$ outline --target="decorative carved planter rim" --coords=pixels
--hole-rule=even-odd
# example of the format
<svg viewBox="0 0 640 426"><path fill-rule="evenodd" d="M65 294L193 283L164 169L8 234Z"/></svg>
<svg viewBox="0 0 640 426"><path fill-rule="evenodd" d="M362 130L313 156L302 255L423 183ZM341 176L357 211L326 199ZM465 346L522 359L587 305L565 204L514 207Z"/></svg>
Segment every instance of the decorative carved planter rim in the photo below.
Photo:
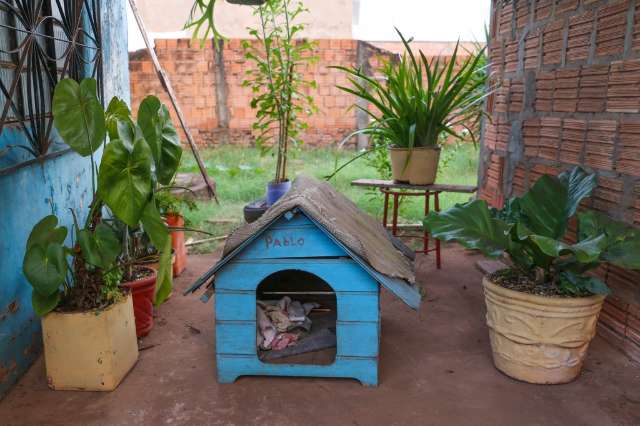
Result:
<svg viewBox="0 0 640 426"><path fill-rule="evenodd" d="M606 296L602 295L595 295L584 297L569 297L543 296L526 293L513 290L494 284L486 275L483 279L483 286L491 288L491 291L500 295L514 300L547 307L587 307L602 303Z"/></svg>

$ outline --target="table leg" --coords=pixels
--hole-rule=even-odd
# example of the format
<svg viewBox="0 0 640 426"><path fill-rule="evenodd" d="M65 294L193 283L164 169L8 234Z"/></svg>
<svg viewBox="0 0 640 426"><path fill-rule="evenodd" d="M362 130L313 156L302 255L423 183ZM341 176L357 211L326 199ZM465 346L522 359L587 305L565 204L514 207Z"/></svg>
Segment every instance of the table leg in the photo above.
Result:
<svg viewBox="0 0 640 426"><path fill-rule="evenodd" d="M436 244L436 263L437 269L441 269L441 244L439 239L436 239L435 246ZM436 212L440 212L439 197L439 192L435 192L434 199L434 209Z"/></svg>
<svg viewBox="0 0 640 426"><path fill-rule="evenodd" d="M429 254L429 235L425 228L423 238L423 249L425 254ZM429 214L430 204L430 192L426 191L425 194L425 200L424 213L425 217Z"/></svg>
<svg viewBox="0 0 640 426"><path fill-rule="evenodd" d="M389 198L389 193L385 191L383 191L384 195L384 203L383 222L383 226L386 230L388 220L388 216Z"/></svg>
<svg viewBox="0 0 640 426"><path fill-rule="evenodd" d="M399 194L394 192L393 196L394 200L392 223L392 233L395 237L397 234L397 223L398 219L399 201Z"/></svg>

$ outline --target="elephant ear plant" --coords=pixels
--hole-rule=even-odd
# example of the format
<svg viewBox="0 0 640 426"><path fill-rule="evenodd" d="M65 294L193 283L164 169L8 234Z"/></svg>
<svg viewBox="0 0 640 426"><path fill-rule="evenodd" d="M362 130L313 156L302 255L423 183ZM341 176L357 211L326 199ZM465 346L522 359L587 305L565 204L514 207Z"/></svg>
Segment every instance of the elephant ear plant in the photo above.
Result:
<svg viewBox="0 0 640 426"><path fill-rule="evenodd" d="M105 112L96 96L96 80L86 79L79 83L69 78L57 83L53 100L54 124L61 138L78 154L91 159L91 169L93 197L86 220L80 224L74 211L73 239L69 246L65 245L69 231L65 226L59 226L57 216L47 216L34 226L27 243L23 266L24 273L33 288L32 302L36 313L42 316L55 309L67 311L103 308L117 301L121 295L119 284L130 262L122 248L126 243L112 222L118 220L130 227L141 227L161 252L156 303L162 303L171 291L171 242L168 229L157 209L155 191L159 184L169 184L177 169L182 153L177 134L170 120L168 111L155 96L147 97L140 105L137 122L133 121L129 109L123 101L114 98ZM99 167L94 158L101 147L103 151ZM110 142L105 142L108 133Z"/></svg>
<svg viewBox="0 0 640 426"><path fill-rule="evenodd" d="M484 200L476 200L440 213L431 213L425 220L425 226L434 237L446 241L457 241L466 248L478 250L488 257L498 257L506 253L512 262L513 268L495 273L491 278L505 287L536 294L551 296L577 297L608 293L609 289L603 281L587 273L605 262L629 269L640 269L640 231L609 218L605 215L594 211L577 212L577 243L568 243L564 241L569 222L576 214L580 202L589 197L596 186L596 176L577 167L558 176L543 175L523 197L516 197L507 201L501 210L490 209Z"/></svg>

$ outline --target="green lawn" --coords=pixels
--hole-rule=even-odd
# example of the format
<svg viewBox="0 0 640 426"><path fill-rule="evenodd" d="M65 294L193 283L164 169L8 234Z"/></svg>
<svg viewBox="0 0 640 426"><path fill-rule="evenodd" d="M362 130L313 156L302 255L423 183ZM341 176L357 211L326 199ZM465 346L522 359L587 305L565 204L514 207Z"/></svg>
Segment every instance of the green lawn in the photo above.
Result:
<svg viewBox="0 0 640 426"><path fill-rule="evenodd" d="M247 203L264 196L266 182L273 179L272 172L275 161L271 155L261 156L257 149L226 146L201 152L210 176L216 181L220 203L218 206L214 201L198 202L198 210L185 214L192 227L204 230L217 236L225 235L244 220L242 210ZM381 218L383 207L383 197L379 192L350 186L351 181L360 178L379 178L375 169L367 164L367 160L359 160L341 171L331 182L335 187L368 213ZM457 148L449 147L444 149L437 182L459 184L475 184L477 180L478 151L472 144L466 144ZM333 149L308 149L297 152L289 162L289 176L294 177L299 174L306 174L321 179L333 171L336 163L341 164L354 156L354 151L337 151ZM400 208L400 222L416 223L421 221L423 210L422 197L418 200L407 196L402 202ZM441 208L446 208L456 203L468 201L469 194L442 194L441 199ZM196 160L186 151L179 171L197 173ZM216 248L216 243L193 246L191 252L209 252ZM200 234L190 233L186 238L201 239L208 236Z"/></svg>

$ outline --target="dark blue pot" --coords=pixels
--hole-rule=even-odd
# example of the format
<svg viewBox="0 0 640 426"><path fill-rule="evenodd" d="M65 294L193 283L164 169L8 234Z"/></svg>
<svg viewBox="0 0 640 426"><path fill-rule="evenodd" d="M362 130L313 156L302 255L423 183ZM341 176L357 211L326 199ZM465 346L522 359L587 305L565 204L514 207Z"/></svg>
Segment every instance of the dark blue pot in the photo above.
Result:
<svg viewBox="0 0 640 426"><path fill-rule="evenodd" d="M291 187L291 181L286 181L281 183L269 182L267 185L266 196L267 206L271 206L277 202Z"/></svg>

